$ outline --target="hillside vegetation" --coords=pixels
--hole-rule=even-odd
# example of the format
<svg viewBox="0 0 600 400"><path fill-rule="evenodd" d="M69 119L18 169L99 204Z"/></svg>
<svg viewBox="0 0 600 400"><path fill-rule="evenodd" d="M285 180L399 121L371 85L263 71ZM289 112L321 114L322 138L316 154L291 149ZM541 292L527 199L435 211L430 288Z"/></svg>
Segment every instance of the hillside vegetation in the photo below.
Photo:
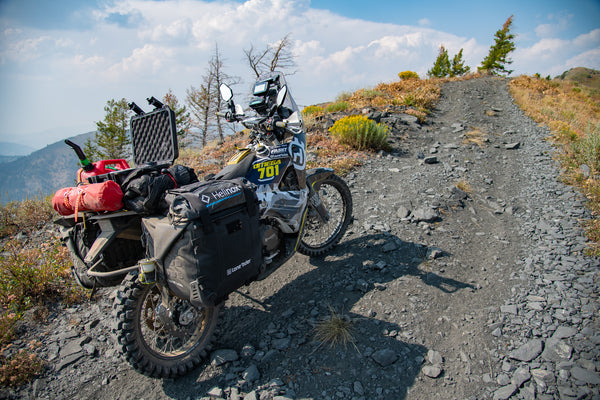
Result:
<svg viewBox="0 0 600 400"><path fill-rule="evenodd" d="M534 77L522 76L512 80L509 84L512 96L522 109L535 121L546 125L550 129L552 139L561 149L558 159L562 167L562 178L565 182L578 188L587 197L589 206L595 216L592 220L585 222L589 236L595 243L593 251L596 255L600 254L600 92L596 87L600 73L596 71L582 75L577 71L572 70L562 75L570 78L550 80ZM586 85L591 75L596 77L591 87Z"/></svg>
<svg viewBox="0 0 600 400"><path fill-rule="evenodd" d="M578 86L584 86L590 89L600 90L600 71L595 70L581 67L577 67L564 72L564 73L555 78L561 80L569 81Z"/></svg>

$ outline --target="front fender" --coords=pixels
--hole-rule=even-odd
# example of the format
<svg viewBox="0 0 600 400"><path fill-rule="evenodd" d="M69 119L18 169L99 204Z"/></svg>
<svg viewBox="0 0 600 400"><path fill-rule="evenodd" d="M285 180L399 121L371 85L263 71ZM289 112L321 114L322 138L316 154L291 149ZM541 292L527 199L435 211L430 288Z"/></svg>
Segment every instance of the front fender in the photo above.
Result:
<svg viewBox="0 0 600 400"><path fill-rule="evenodd" d="M312 192L314 184L334 174L334 170L329 168L315 168L306 171L306 181Z"/></svg>

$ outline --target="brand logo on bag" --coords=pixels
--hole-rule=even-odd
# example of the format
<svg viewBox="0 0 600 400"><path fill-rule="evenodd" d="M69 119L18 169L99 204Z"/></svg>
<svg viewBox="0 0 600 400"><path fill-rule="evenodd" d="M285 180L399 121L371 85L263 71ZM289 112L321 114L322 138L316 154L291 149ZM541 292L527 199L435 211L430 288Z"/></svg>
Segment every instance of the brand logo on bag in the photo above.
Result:
<svg viewBox="0 0 600 400"><path fill-rule="evenodd" d="M205 195L202 195L201 197L201 201L206 204L209 204L211 199L209 199L211 198Z"/></svg>
<svg viewBox="0 0 600 400"><path fill-rule="evenodd" d="M233 186L229 188L225 188L211 193L212 197L216 200L222 199L237 193L241 191L240 187L236 186Z"/></svg>
<svg viewBox="0 0 600 400"><path fill-rule="evenodd" d="M230 268L226 270L226 275L229 276L234 273L249 265L251 261L251 259L249 259L234 267Z"/></svg>

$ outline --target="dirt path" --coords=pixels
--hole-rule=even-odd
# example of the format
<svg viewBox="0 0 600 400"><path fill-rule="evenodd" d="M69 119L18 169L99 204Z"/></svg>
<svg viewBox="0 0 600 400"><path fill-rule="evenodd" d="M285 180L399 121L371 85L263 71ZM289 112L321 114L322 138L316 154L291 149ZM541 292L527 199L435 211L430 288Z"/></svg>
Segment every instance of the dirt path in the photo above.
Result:
<svg viewBox="0 0 600 400"><path fill-rule="evenodd" d="M597 398L599 392L598 261L582 256L585 242L575 220L586 213L579 196L557 182L551 146L542 140L547 133L522 114L512 102L504 79L486 78L445 84L437 110L423 127L387 114L376 116L393 124L394 153L370 158L363 167L346 177L353 194L355 219L342 243L323 260L298 255L266 280L242 289L228 300L216 349L231 357L230 363L205 365L180 380L154 380L135 373L113 349L110 290L103 290L101 300L55 314L48 327L38 327L44 357L52 361L51 371L27 387L5 395L20 398L76 399L196 399L208 396L230 399L366 399ZM320 347L313 341L315 323L334 312L351 318L355 344L347 347Z"/></svg>

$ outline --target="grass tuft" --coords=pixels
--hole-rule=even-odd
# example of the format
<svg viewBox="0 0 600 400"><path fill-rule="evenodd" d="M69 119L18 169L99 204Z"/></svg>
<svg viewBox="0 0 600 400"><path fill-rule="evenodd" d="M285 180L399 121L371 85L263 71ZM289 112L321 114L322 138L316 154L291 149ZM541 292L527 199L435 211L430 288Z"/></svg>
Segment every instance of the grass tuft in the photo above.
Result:
<svg viewBox="0 0 600 400"><path fill-rule="evenodd" d="M355 339L352 332L352 323L350 319L342 314L338 314L330 305L330 316L326 319L319 322L315 328L315 340L321 344L319 346L327 344L331 348L341 344L345 349L350 344L356 348Z"/></svg>
<svg viewBox="0 0 600 400"><path fill-rule="evenodd" d="M455 184L456 187L469 195L470 195L473 193L473 189L469 182L464 179L462 179Z"/></svg>
<svg viewBox="0 0 600 400"><path fill-rule="evenodd" d="M485 147L484 146L487 141L487 136L485 132L478 128L475 128L465 133L465 139L463 140L463 144L475 144L481 148Z"/></svg>

